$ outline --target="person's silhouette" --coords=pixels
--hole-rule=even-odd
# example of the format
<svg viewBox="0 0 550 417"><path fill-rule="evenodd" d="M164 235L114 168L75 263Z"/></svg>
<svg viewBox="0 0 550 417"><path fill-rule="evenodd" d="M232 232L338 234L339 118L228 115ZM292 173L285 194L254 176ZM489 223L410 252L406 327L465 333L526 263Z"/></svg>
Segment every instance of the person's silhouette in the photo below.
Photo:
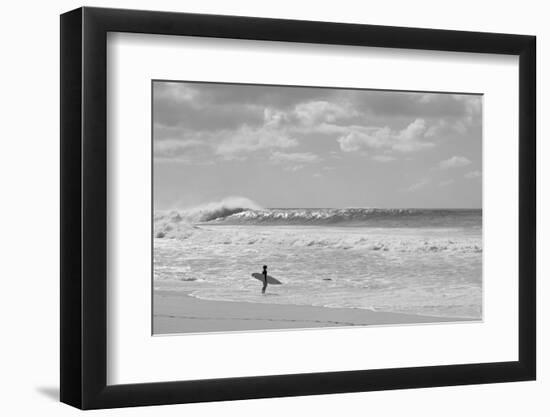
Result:
<svg viewBox="0 0 550 417"><path fill-rule="evenodd" d="M262 271L263 277L263 281L262 294L265 294L265 292L267 288L268 283L267 280L267 265L264 265L263 268L263 273Z"/></svg>

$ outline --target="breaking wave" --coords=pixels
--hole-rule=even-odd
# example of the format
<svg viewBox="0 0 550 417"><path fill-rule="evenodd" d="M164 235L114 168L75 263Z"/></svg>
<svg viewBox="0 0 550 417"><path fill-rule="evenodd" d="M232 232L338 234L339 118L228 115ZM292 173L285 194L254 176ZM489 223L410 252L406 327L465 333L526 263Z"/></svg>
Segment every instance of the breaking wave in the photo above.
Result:
<svg viewBox="0 0 550 417"><path fill-rule="evenodd" d="M236 214L252 210L262 210L261 206L249 199L242 197L227 197L220 201L206 204L191 208L181 210L161 211L156 211L154 217L154 233L156 238L171 237L175 237L184 238L190 235L197 224L214 221L226 218Z"/></svg>
<svg viewBox="0 0 550 417"><path fill-rule="evenodd" d="M264 209L252 200L242 197L230 197L223 200L183 210L156 212L154 219L154 237L159 238L168 238L187 239L200 229L210 226L309 226L368 227L386 229L396 228L443 229L470 229L480 233L482 219L481 210L456 210L353 208L336 209L332 208L314 209ZM370 232L358 239L353 236L347 236L343 239L334 239L329 235L313 236L309 233L291 233L287 235L276 235L283 238L280 244L286 245L328 247L347 249L361 247L373 250L408 250L400 242L390 241L375 242ZM221 230L209 234L209 243L253 245L266 239L277 245L277 238L266 236L259 229L255 232L242 235L237 230L226 234ZM437 242L419 241L415 250L436 252L456 249L470 251L480 251L479 245L464 242L444 241L437 240Z"/></svg>
<svg viewBox="0 0 550 417"><path fill-rule="evenodd" d="M301 225L340 225L344 224L380 227L423 227L427 226L436 227L447 227L455 225L460 227L481 225L481 210L403 209L355 208L335 209L331 207L321 209L264 209L260 210L254 209L244 210L215 218L216 223L231 224L258 224Z"/></svg>

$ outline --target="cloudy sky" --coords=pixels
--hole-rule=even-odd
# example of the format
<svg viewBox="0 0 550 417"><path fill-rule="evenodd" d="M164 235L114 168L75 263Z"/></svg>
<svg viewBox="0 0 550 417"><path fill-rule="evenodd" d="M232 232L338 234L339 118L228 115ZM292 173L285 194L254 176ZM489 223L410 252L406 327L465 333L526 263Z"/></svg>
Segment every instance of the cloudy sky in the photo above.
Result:
<svg viewBox="0 0 550 417"><path fill-rule="evenodd" d="M153 87L154 202L157 209L183 208L220 200L230 196L246 197L265 207L376 207L481 208L482 133L481 118L482 97L478 95L462 95L363 90L155 81Z"/></svg>

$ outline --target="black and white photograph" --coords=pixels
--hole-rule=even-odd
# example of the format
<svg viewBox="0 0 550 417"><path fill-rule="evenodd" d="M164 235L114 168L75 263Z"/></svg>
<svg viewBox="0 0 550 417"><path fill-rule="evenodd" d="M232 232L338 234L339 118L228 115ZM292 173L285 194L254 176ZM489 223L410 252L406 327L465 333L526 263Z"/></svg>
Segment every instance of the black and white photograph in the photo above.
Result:
<svg viewBox="0 0 550 417"><path fill-rule="evenodd" d="M544 117L550 107L550 26L546 3L533 0L515 2L464 0L453 5L436 0L370 2L346 0L336 2L224 0L95 0L32 1L3 3L2 172L2 388L0 416L81 417L88 409L91 417L335 417L548 417L550 379L550 255L550 156L550 117Z"/></svg>
<svg viewBox="0 0 550 417"><path fill-rule="evenodd" d="M483 320L482 95L471 92L400 91L170 80L152 80L153 223L152 240L153 335L171 334L301 329L338 327L478 322Z"/></svg>

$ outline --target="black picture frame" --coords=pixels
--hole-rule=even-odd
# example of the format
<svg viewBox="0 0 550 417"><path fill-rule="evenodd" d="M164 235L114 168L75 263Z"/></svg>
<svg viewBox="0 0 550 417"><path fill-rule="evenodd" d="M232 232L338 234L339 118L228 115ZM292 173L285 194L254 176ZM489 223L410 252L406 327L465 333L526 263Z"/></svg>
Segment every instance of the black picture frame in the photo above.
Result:
<svg viewBox="0 0 550 417"><path fill-rule="evenodd" d="M535 36L303 21L211 15L95 8L83 7L61 15L61 260L61 352L60 401L82 409L89 409L277 397L532 380L536 378L536 47ZM120 32L328 44L515 55L519 57L519 298L518 361L369 370L263 376L107 386L107 172L106 49L108 32Z"/></svg>

